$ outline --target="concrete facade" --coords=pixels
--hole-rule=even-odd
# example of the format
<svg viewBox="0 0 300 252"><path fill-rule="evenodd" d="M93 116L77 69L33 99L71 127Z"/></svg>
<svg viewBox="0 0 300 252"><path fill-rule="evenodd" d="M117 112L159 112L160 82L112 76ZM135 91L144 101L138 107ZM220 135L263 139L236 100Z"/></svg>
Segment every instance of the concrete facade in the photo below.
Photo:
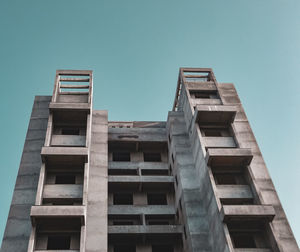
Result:
<svg viewBox="0 0 300 252"><path fill-rule="evenodd" d="M70 70L57 70L53 95L35 98L12 202L0 252L39 252L44 251L101 252L194 252L202 251L221 252L297 252L299 249L285 215L242 106L233 84L218 83L211 69L180 68L173 110L169 112L167 122L109 122L107 111L93 110L93 80L92 71Z"/></svg>

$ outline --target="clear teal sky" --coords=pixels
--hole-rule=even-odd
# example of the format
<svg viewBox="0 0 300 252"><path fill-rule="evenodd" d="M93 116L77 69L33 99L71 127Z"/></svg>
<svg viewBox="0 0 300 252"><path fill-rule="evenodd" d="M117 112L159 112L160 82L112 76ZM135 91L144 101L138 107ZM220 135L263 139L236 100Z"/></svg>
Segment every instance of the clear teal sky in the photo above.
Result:
<svg viewBox="0 0 300 252"><path fill-rule="evenodd" d="M167 120L167 110L171 110L175 92L178 70L180 66L201 67L213 67L218 82L234 82L238 91L296 238L300 244L300 202L299 198L300 186L300 70L300 0L197 0L193 1L163 0L109 0L43 0L0 0L0 64L1 100L0 113L1 117L0 146L0 240L4 230L31 111L34 95L51 95L53 87L56 69L94 69L94 109L109 109L109 120Z"/></svg>

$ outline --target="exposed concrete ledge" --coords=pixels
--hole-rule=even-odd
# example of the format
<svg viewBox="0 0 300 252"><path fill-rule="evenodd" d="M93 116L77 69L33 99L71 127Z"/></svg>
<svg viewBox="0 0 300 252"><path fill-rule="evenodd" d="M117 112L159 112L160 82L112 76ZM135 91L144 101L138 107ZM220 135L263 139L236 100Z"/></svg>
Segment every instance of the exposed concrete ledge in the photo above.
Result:
<svg viewBox="0 0 300 252"><path fill-rule="evenodd" d="M45 157L48 156L84 156L87 160L88 154L88 148L84 147L43 147L41 151L41 155L44 162L45 161Z"/></svg>
<svg viewBox="0 0 300 252"><path fill-rule="evenodd" d="M216 186L217 190L217 194L218 198L223 199L252 199L253 197L252 192L249 186L247 185L218 185Z"/></svg>
<svg viewBox="0 0 300 252"><path fill-rule="evenodd" d="M120 176L110 175L108 178L108 182L113 183L124 183L122 182L131 183L173 183L174 181L174 180L173 176Z"/></svg>
<svg viewBox="0 0 300 252"><path fill-rule="evenodd" d="M238 248L234 249L234 252L272 252L272 250L271 249L263 248L241 248L237 249Z"/></svg>
<svg viewBox="0 0 300 252"><path fill-rule="evenodd" d="M34 250L34 252L57 252L58 250ZM58 251L61 252L80 252L80 250L60 250Z"/></svg>
<svg viewBox="0 0 300 252"><path fill-rule="evenodd" d="M187 89L197 91L217 91L217 88L214 82L212 81L208 82L185 82L185 85Z"/></svg>
<svg viewBox="0 0 300 252"><path fill-rule="evenodd" d="M33 206L31 207L30 216L32 220L32 224L35 225L39 218L54 218L52 217L59 218L75 218L77 217L81 219L82 226L86 224L85 223L86 207L84 206L76 206L72 205L74 206Z"/></svg>
<svg viewBox="0 0 300 252"><path fill-rule="evenodd" d="M108 140L110 141L114 141L123 142L121 141L130 142L160 142L164 143L167 142L167 136L166 129L164 128L109 128Z"/></svg>
<svg viewBox="0 0 300 252"><path fill-rule="evenodd" d="M164 169L168 170L168 163L162 162L125 162L109 161L108 164L108 168L111 169L139 169L137 168L144 169L149 169L153 170L158 169Z"/></svg>
<svg viewBox="0 0 300 252"><path fill-rule="evenodd" d="M159 206L151 205L149 208L149 205L143 206L131 206L113 205L108 207L108 214L112 215L116 215L139 214L143 213L145 215L157 214L162 215L175 215L176 213L175 208L176 207L167 205L163 206L164 205Z"/></svg>
<svg viewBox="0 0 300 252"><path fill-rule="evenodd" d="M91 105L88 103L65 103L51 102L49 105L49 109L52 110L78 110L90 112L91 108Z"/></svg>
<svg viewBox="0 0 300 252"><path fill-rule="evenodd" d="M109 234L181 234L183 230L182 226L180 225L154 225L150 226L136 225L131 225L129 226L109 226L108 228Z"/></svg>
<svg viewBox="0 0 300 252"><path fill-rule="evenodd" d="M196 115L196 122L203 123L214 123L229 124L233 122L236 114L237 110L236 106L218 105L198 105L197 104L195 113Z"/></svg>
<svg viewBox="0 0 300 252"><path fill-rule="evenodd" d="M233 220L261 220L272 221L275 216L275 210L273 206L271 205L223 205L223 206L221 210L221 216L224 222L227 222Z"/></svg>
<svg viewBox="0 0 300 252"><path fill-rule="evenodd" d="M252 149L232 148L214 148L208 149L205 159L206 159L206 161L207 165L212 167L215 166L246 166L250 164L253 157L251 150Z"/></svg>

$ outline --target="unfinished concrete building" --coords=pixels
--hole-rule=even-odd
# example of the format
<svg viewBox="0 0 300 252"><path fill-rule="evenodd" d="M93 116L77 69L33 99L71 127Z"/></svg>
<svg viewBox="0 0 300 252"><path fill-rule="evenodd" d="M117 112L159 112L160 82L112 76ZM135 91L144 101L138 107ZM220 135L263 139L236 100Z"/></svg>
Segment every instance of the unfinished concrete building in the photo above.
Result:
<svg viewBox="0 0 300 252"><path fill-rule="evenodd" d="M233 84L217 83L212 69L180 68L178 82L173 109L165 122L126 122L108 121L107 111L92 110L93 82L92 71L59 70L56 74L53 96L36 96L34 103L2 245L1 252L43 252L47 251L98 252L192 252L206 251L226 252L299 252L298 247L276 192Z"/></svg>

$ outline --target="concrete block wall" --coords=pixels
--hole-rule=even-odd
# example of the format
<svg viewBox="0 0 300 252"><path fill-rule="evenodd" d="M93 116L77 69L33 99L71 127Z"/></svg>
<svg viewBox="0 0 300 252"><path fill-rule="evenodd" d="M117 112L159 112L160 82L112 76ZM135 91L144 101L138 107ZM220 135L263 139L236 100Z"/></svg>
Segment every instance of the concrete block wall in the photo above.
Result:
<svg viewBox="0 0 300 252"><path fill-rule="evenodd" d="M44 144L47 127L49 112L48 107L51 100L51 96L36 96L34 102L28 128L17 178L12 201L6 226L1 248L1 252L26 252L27 250L31 229L30 209L35 203L36 194L42 161L40 155L41 149Z"/></svg>

